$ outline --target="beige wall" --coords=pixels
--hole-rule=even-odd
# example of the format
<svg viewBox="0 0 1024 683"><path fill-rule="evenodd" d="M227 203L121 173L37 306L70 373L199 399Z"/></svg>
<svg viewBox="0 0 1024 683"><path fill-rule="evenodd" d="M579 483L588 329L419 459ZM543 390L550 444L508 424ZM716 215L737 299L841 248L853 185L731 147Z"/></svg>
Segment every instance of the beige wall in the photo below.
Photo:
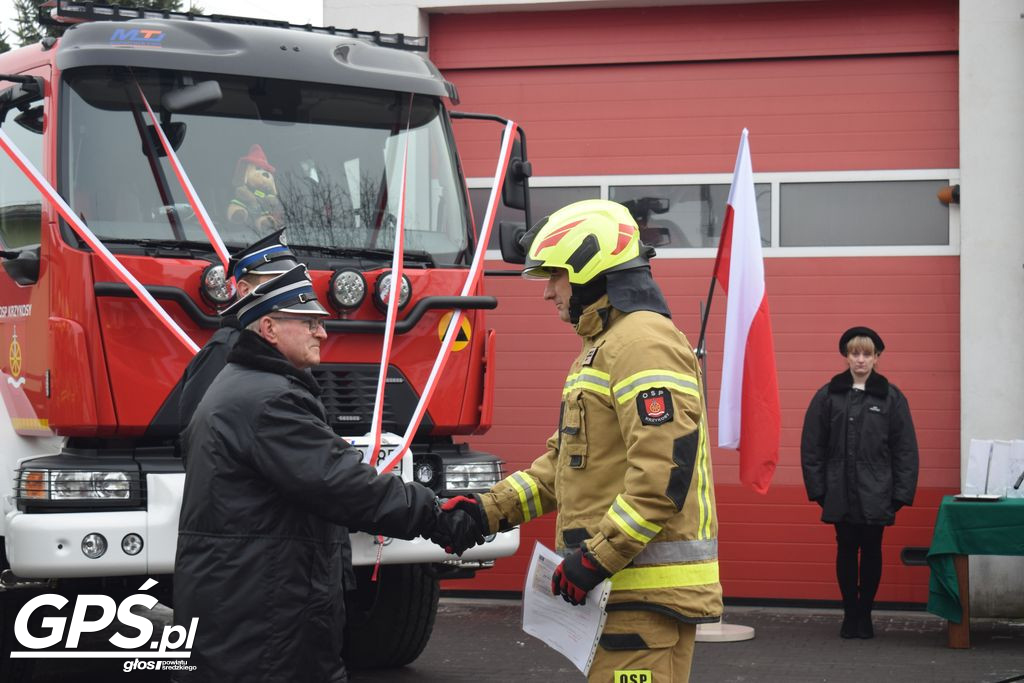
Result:
<svg viewBox="0 0 1024 683"><path fill-rule="evenodd" d="M1024 148L1021 132L1024 104L1024 0L968 0L960 4L961 275L961 451L965 466L969 438L1010 439L1024 437L1024 310ZM972 609L978 615L1024 616L1024 593L1021 589L1024 558L971 557Z"/></svg>

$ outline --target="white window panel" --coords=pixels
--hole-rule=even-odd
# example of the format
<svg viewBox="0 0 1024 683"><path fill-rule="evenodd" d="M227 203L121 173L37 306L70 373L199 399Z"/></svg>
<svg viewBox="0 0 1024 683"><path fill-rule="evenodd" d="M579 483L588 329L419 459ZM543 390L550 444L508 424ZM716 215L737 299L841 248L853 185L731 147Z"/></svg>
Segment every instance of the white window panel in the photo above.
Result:
<svg viewBox="0 0 1024 683"><path fill-rule="evenodd" d="M878 217L885 207L864 203L863 198L871 195L871 188L864 183L886 183L890 181L937 181L934 187L959 183L959 169L898 169L892 170L754 173L754 181L758 193L767 192L769 205L766 218L764 206L759 202L761 221L769 220L769 227L762 226L762 240L770 236L770 246L765 245L765 256L771 258L800 257L908 256L959 255L960 219L958 204L947 209L933 196L925 198L921 191L927 184L910 183L902 188L876 186L881 192L879 204L891 207L889 222L896 229L911 220L921 223L910 232L929 244L893 243L901 241L883 233L876 239L862 239L860 244L837 244L834 238L829 244L828 235L843 234L842 226L827 225L819 245L783 246L785 209L782 205L780 192L784 184L803 185L788 195L802 201L814 201L812 189L806 184L821 183L823 199L803 212L812 214L831 204L844 215L836 218L855 224L857 220L879 222ZM531 188L576 188L589 194L597 187L601 198L635 199L624 188L675 186L728 186L733 178L730 173L716 174L671 174L584 176L540 176L529 179ZM687 241L695 246L679 247L670 242L658 248L658 258L710 258L715 256L719 228L707 239ZM928 217L917 216L912 208L900 206L899 193L904 189L912 190L913 200ZM534 223L558 206L547 207L559 194L551 194L537 205L545 211L531 210ZM492 178L470 178L466 182L471 189L485 190L490 188ZM934 225L944 211L949 216L945 240L941 239L942 227ZM856 183L849 187L848 207L843 205L842 183ZM507 220L523 222L522 212L508 212ZM500 251L489 249L486 257L501 260ZM568 201L576 201L575 194L563 192ZM805 236L814 235L804 225ZM902 242L911 241L904 235ZM680 208L679 217L686 213Z"/></svg>

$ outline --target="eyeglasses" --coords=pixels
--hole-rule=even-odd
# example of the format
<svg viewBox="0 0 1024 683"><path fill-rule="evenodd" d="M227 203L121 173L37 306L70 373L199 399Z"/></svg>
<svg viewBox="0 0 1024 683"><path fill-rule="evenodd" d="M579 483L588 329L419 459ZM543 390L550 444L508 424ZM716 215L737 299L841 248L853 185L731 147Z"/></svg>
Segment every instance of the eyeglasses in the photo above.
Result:
<svg viewBox="0 0 1024 683"><path fill-rule="evenodd" d="M320 329L325 329L325 322L320 318L304 318L294 317L272 316L267 316L272 319L282 321L291 321L300 322L306 325L308 330L311 334L315 334Z"/></svg>

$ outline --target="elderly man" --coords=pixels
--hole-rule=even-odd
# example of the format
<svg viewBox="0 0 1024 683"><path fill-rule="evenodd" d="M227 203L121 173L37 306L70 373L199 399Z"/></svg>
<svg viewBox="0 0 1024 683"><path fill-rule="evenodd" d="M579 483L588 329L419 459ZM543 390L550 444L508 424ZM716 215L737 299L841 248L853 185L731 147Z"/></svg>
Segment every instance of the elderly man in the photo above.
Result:
<svg viewBox="0 0 1024 683"><path fill-rule="evenodd" d="M235 315L243 328L224 368L205 394L183 436L186 470L175 571L175 621L186 625L199 618L190 663L198 668L182 680L287 682L348 680L340 657L344 617L342 549L348 542L347 527L404 539L431 535L444 544L449 525L470 520L449 514L441 516L431 490L393 475L379 475L327 425L317 383L306 370L320 362L320 343L327 337L321 320L328 314L317 300L303 265L254 288L225 312Z"/></svg>

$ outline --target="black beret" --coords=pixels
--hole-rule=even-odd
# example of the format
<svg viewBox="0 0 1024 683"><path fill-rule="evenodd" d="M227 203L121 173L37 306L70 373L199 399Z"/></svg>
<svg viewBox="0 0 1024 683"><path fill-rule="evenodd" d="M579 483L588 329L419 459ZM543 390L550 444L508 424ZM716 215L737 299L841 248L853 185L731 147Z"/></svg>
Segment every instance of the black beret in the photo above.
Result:
<svg viewBox="0 0 1024 683"><path fill-rule="evenodd" d="M876 353L882 352L885 347L884 343L879 335L873 330L867 327L858 326L849 329L843 333L839 341L839 350L841 355L847 356L847 345L852 338L861 336L870 338L874 344Z"/></svg>

